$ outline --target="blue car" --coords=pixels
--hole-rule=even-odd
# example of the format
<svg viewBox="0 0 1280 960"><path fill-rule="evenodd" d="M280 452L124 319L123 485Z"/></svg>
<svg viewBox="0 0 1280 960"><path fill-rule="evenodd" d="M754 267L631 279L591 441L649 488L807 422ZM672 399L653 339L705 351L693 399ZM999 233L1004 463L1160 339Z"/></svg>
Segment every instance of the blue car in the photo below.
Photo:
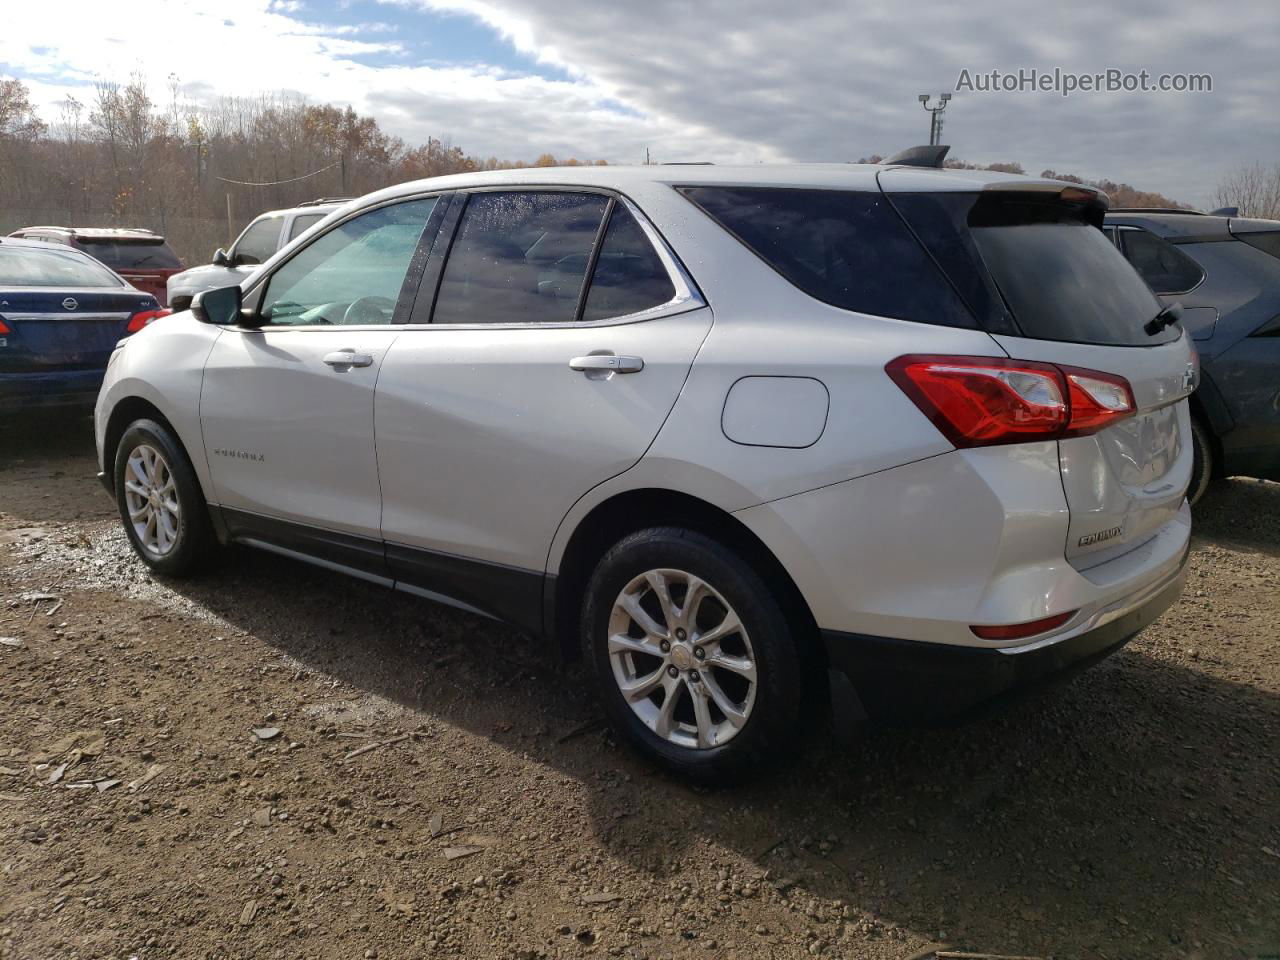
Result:
<svg viewBox="0 0 1280 960"><path fill-rule="evenodd" d="M1239 475L1280 481L1280 221L1236 217L1231 209L1209 214L1163 209L1114 209L1105 216L1105 230L1163 303L1179 302L1183 307L1182 324L1192 336L1201 359L1201 383L1191 400L1195 466L1188 496L1194 504L1216 477Z"/></svg>
<svg viewBox="0 0 1280 960"><path fill-rule="evenodd" d="M0 407L7 409L56 406L93 406L106 369L108 359L118 341L165 314L153 295L139 291L94 258L72 249L43 242L8 238L0 239Z"/></svg>

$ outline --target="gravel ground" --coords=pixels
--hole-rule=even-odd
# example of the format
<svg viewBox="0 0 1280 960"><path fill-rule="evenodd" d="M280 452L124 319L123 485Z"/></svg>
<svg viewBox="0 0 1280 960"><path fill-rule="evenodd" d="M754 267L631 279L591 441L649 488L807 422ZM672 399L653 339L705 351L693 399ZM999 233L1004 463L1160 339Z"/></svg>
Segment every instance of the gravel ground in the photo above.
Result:
<svg viewBox="0 0 1280 960"><path fill-rule="evenodd" d="M734 790L695 790L658 772L615 744L600 724L581 670L556 668L532 641L494 623L261 553L233 551L216 572L197 582L157 582L130 555L95 471L86 423L61 420L26 434L0 432L0 828L0 958L258 958L845 957L904 960L950 951L1041 957L1280 957L1280 485L1238 480L1223 485L1200 509L1186 597L1126 650L1068 684L966 726L921 730L870 729L854 747L832 748L823 734L782 773Z"/></svg>

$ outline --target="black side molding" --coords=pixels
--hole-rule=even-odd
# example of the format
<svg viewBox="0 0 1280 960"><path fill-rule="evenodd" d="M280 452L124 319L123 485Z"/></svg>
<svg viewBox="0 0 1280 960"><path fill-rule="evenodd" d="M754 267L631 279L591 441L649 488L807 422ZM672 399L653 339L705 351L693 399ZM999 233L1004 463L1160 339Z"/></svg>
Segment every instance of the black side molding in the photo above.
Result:
<svg viewBox="0 0 1280 960"><path fill-rule="evenodd" d="M220 540L241 543L285 554L380 583L472 609L508 623L536 637L549 637L544 620L544 596L554 597L553 579L535 571L329 530L222 506L210 510Z"/></svg>

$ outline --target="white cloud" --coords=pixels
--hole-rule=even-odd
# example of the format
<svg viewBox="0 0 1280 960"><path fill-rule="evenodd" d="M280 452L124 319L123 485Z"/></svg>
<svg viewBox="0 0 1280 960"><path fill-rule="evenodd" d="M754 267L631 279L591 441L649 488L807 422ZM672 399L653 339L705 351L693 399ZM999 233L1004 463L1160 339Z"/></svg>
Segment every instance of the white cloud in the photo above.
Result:
<svg viewBox="0 0 1280 960"><path fill-rule="evenodd" d="M541 152L634 161L649 147L658 159L767 160L851 159L923 141L928 121L914 94L949 90L963 67L975 71L1032 67L1083 72L1111 68L1213 73L1214 93L1149 95L957 94L948 111L944 139L966 160L1017 160L1033 173L1045 168L1125 181L1194 202L1206 200L1220 175L1237 161L1271 158L1280 146L1272 103L1275 75L1273 42L1280 19L1273 0L1238 0L1228 13L1195 0L1080 0L1072 6L1030 9L1024 0L976 0L968 5L932 0L908 4L833 4L816 0L652 0L642 5L575 0L385 0L391 5L475 17L529 57L556 68L547 77L486 65L414 62L414 40L386 23L322 26L306 21L317 0L224 0L197 10L178 0L147 4L145 14L91 0L61 2L56 26L40 4L8 4L0 45L0 67L29 76L37 97L47 105L96 76L121 78L141 66L159 88L170 73L204 95L297 91L314 100L349 103L410 142L444 134L471 153L530 158ZM403 12L389 10L387 19L405 21Z"/></svg>

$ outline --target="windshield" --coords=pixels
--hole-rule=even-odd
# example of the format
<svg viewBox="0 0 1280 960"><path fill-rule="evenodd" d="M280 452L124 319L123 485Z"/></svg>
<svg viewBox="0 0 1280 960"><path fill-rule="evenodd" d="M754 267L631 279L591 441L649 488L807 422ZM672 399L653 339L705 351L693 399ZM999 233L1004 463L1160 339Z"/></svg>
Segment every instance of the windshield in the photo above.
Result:
<svg viewBox="0 0 1280 960"><path fill-rule="evenodd" d="M0 245L0 286L64 287L74 288L91 287L117 288L123 286L123 281L102 265L90 258L65 249L49 249Z"/></svg>

